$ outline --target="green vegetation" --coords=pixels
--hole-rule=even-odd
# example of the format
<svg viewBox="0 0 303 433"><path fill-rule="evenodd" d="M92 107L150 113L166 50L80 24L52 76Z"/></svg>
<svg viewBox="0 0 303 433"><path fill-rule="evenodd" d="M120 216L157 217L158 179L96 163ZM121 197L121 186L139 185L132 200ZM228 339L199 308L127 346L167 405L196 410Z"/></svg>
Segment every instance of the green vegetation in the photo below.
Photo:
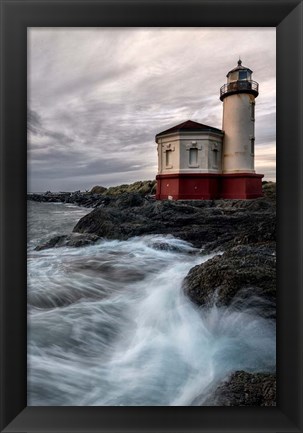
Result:
<svg viewBox="0 0 303 433"><path fill-rule="evenodd" d="M262 188L264 196L269 199L274 200L276 200L276 183L274 182L268 182L264 181L262 184Z"/></svg>
<svg viewBox="0 0 303 433"><path fill-rule="evenodd" d="M95 194L101 194L107 196L114 196L119 195L123 193L130 193L135 192L141 194L141 195L154 194L156 193L156 181L147 180L145 181L138 181L131 184L124 184L107 188L100 186L95 186L91 189L90 193Z"/></svg>

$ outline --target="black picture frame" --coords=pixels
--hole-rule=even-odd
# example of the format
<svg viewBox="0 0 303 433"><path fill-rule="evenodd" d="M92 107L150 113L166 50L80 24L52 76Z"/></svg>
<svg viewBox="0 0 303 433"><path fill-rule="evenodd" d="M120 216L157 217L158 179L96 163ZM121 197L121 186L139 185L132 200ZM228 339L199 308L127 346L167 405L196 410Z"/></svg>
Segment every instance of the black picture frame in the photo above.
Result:
<svg viewBox="0 0 303 433"><path fill-rule="evenodd" d="M38 0L1 0L1 199L1 329L1 431L7 432L166 432L256 432L260 433L273 432L294 433L302 432L302 278L302 118L303 85L302 54L303 5L301 0L224 0L154 1ZM278 274L278 398L277 407L133 407L129 408L101 407L26 407L26 196L27 158L26 151L27 73L27 27L61 26L84 27L117 26L183 26L233 26L277 27L277 142L278 242L277 262Z"/></svg>

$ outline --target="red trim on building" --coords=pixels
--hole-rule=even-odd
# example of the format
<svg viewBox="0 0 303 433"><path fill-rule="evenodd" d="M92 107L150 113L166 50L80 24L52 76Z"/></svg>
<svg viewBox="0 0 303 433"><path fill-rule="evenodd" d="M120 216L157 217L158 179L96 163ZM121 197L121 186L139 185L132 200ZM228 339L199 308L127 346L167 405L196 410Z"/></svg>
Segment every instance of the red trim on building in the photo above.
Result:
<svg viewBox="0 0 303 433"><path fill-rule="evenodd" d="M156 199L163 200L167 199L180 200L188 200L197 199L202 200L223 198L230 199L247 199L256 198L262 196L262 181L263 175L251 173L221 174L205 173L176 173L172 174L161 174L156 176L157 182L157 188Z"/></svg>

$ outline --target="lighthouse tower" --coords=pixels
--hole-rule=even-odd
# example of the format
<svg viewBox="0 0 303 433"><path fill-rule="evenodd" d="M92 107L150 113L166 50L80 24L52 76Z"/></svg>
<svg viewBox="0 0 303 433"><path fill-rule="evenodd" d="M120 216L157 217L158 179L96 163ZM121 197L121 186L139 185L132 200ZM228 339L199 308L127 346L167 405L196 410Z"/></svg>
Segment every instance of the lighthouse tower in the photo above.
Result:
<svg viewBox="0 0 303 433"><path fill-rule="evenodd" d="M239 58L238 65L227 74L227 83L222 86L220 90L220 98L223 103L223 122L224 140L222 162L222 172L223 178L221 194L223 198L254 198L262 195L262 175L255 174L254 166L255 148L255 99L259 93L259 87L258 83L252 80L252 70L242 65L242 61Z"/></svg>

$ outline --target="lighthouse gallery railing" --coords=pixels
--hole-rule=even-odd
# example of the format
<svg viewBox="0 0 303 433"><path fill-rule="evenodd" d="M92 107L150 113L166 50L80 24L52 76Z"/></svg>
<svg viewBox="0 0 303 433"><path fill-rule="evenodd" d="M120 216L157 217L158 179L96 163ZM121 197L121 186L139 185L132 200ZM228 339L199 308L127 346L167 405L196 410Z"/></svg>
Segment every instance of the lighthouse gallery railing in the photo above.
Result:
<svg viewBox="0 0 303 433"><path fill-rule="evenodd" d="M259 84L257 82L250 80L240 80L225 84L220 88L220 97L225 94L230 92L245 91L249 90L258 93Z"/></svg>

